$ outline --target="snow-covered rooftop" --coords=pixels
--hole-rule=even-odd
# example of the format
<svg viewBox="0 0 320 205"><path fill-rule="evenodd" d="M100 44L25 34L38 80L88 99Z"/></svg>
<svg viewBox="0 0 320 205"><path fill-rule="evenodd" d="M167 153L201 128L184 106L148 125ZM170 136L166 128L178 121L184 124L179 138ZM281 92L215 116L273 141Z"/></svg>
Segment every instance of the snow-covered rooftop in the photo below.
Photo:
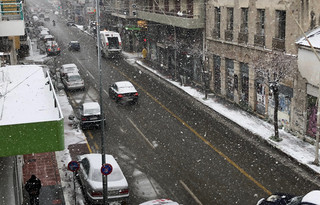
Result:
<svg viewBox="0 0 320 205"><path fill-rule="evenodd" d="M309 33L306 35L308 39L314 48L320 48L320 27L317 28L313 30ZM296 44L304 46L306 46L310 47L310 46L305 37L300 38L297 42L296 40Z"/></svg>
<svg viewBox="0 0 320 205"><path fill-rule="evenodd" d="M3 125L19 124L36 122L57 120L62 118L62 114L57 101L55 95L50 79L46 75L45 67L40 65L15 65L13 66L0 67L0 126Z"/></svg>

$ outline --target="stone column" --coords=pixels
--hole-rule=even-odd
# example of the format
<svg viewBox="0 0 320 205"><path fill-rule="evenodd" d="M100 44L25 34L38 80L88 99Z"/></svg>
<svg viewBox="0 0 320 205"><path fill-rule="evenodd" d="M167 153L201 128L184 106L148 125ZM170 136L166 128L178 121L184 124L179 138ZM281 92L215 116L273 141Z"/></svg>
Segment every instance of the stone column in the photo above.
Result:
<svg viewBox="0 0 320 205"><path fill-rule="evenodd" d="M249 105L249 106L253 111L256 110L256 94L257 96L256 90L256 86L255 82L256 78L256 73L253 66L250 64L248 65L249 69L249 103L248 101Z"/></svg>
<svg viewBox="0 0 320 205"><path fill-rule="evenodd" d="M221 63L220 67L221 77L221 92L222 96L226 96L226 73L225 58L223 57L221 57Z"/></svg>
<svg viewBox="0 0 320 205"><path fill-rule="evenodd" d="M234 74L235 78L233 79L235 79L234 84L234 103L235 101L238 105L240 101L240 97L239 90L241 89L240 87L241 85L240 78L241 80L240 75L240 64L239 62L234 60Z"/></svg>

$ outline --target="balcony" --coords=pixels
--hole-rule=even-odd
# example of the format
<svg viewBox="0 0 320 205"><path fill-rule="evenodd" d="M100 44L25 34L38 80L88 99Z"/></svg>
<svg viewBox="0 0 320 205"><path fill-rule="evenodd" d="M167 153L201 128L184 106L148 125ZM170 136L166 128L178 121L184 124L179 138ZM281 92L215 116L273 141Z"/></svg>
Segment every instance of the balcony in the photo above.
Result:
<svg viewBox="0 0 320 205"><path fill-rule="evenodd" d="M18 3L2 3L4 2L0 3L0 37L13 36L20 36L25 34L25 26L23 12L23 7L22 2Z"/></svg>
<svg viewBox="0 0 320 205"><path fill-rule="evenodd" d="M254 45L257 46L264 47L265 45L265 36L259 35L255 35L254 38Z"/></svg>
<svg viewBox="0 0 320 205"><path fill-rule="evenodd" d="M246 33L240 32L238 38L238 42L239 44L244 43L242 44L247 44L248 40L248 33Z"/></svg>
<svg viewBox="0 0 320 205"><path fill-rule="evenodd" d="M188 29L199 29L204 28L205 24L204 14L203 10L199 11L199 14L189 14L185 11L183 11L175 12L174 10L168 11L156 11L145 9L141 9L143 10L137 10L137 18L150 21L157 22L157 23L169 25Z"/></svg>
<svg viewBox="0 0 320 205"><path fill-rule="evenodd" d="M283 51L285 50L285 39L275 38L273 38L272 41L272 48L276 50Z"/></svg>

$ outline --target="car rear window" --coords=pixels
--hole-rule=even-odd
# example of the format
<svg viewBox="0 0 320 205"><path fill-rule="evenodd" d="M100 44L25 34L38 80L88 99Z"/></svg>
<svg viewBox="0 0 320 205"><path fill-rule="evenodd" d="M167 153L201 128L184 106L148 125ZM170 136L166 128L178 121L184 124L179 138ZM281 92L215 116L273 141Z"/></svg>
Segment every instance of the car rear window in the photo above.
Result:
<svg viewBox="0 0 320 205"><path fill-rule="evenodd" d="M69 81L77 81L81 80L81 77L77 75L72 75L70 76L69 77Z"/></svg>
<svg viewBox="0 0 320 205"><path fill-rule="evenodd" d="M122 179L123 177L123 176L120 171L120 170L116 168L117 169L113 169L112 173L109 175L108 176L108 181L118 181ZM102 182L102 175L99 169L95 169L92 174L92 179L93 181Z"/></svg>

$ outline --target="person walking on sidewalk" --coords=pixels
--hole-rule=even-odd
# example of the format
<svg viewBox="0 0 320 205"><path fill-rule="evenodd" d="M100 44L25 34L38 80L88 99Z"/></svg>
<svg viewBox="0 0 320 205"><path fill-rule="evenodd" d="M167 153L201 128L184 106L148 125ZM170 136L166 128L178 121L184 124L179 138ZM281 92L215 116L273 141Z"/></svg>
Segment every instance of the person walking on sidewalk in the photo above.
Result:
<svg viewBox="0 0 320 205"><path fill-rule="evenodd" d="M40 179L39 179L34 175L32 175L30 179L26 182L25 188L28 193L29 193L30 203L32 205L39 205L39 197L41 186L42 186L41 183Z"/></svg>

